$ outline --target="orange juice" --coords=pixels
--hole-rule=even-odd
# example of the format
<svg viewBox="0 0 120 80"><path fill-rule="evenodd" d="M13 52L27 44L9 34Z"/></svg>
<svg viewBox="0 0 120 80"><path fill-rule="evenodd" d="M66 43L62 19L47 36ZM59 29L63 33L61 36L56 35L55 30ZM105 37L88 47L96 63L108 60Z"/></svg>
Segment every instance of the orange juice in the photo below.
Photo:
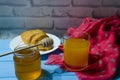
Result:
<svg viewBox="0 0 120 80"><path fill-rule="evenodd" d="M69 39L64 39L64 60L66 68L67 69L73 71L80 71L80 70L88 65L88 56L90 43L89 40L77 38L67 38Z"/></svg>
<svg viewBox="0 0 120 80"><path fill-rule="evenodd" d="M20 51L19 52L14 54L14 60L15 68L16 76L17 76L19 80L34 80L38 78L41 74L40 59L40 55L38 50L26 49L28 50L24 50Z"/></svg>

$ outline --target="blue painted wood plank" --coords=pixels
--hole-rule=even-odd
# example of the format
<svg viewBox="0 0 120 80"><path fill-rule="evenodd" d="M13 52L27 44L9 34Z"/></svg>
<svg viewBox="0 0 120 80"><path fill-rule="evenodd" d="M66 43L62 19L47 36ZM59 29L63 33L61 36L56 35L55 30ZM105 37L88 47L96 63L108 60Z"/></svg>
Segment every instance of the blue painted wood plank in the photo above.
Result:
<svg viewBox="0 0 120 80"><path fill-rule="evenodd" d="M3 78L8 77L6 78L11 77L15 77L15 75L14 71L15 73L14 68L14 63L12 62L0 62L0 78Z"/></svg>
<svg viewBox="0 0 120 80"><path fill-rule="evenodd" d="M48 80L46 79L49 78L47 79L52 78L52 80L57 80L55 79L60 80L66 80L64 79L69 80L78 80L77 77L76 77L74 72L67 72L59 68L59 66L55 65L47 65L43 64L45 63L45 61L41 61L41 65L43 72L44 73L45 73L43 77L42 75L42 79L44 76L44 80ZM13 61L0 61L0 80L17 80L16 75L15 77L14 63Z"/></svg>
<svg viewBox="0 0 120 80"><path fill-rule="evenodd" d="M9 46L11 39L2 39L4 40L0 39L0 50L11 50Z"/></svg>
<svg viewBox="0 0 120 80"><path fill-rule="evenodd" d="M16 78L0 78L0 80L19 80Z"/></svg>
<svg viewBox="0 0 120 80"><path fill-rule="evenodd" d="M0 61L13 61L13 54L9 54L11 55L8 55L0 57ZM0 50L0 54L2 54L10 51L11 50Z"/></svg>

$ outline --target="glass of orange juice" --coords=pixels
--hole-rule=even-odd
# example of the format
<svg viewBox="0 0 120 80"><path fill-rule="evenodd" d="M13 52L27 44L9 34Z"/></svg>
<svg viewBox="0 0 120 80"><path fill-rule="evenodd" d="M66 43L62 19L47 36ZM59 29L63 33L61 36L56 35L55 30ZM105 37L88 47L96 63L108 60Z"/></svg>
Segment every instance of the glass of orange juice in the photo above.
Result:
<svg viewBox="0 0 120 80"><path fill-rule="evenodd" d="M84 34L79 38L72 38L67 34L66 33L63 37L63 44L64 48L63 46L64 50L64 63L67 70L72 71L80 71L86 68L88 64L89 51L90 45L90 35L88 34Z"/></svg>
<svg viewBox="0 0 120 80"><path fill-rule="evenodd" d="M14 52L13 60L14 58L15 71L16 75L19 80L34 80L38 78L41 74L42 71L41 70L40 54L38 49L36 48L38 47L33 47L35 48L32 48L21 50L15 53ZM22 45L22 46L23 47L19 46L14 49L17 50L24 47L27 47Z"/></svg>

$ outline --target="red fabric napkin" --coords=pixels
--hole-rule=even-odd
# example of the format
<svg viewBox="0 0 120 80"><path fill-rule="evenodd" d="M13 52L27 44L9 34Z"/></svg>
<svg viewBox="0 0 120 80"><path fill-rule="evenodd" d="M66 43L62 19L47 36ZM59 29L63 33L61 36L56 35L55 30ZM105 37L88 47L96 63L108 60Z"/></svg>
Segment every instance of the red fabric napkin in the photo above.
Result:
<svg viewBox="0 0 120 80"><path fill-rule="evenodd" d="M113 76L114 77L118 62L118 60L120 52L120 42L119 44L120 38L120 18L116 16L112 16L112 17L103 18L99 19L85 18L83 22L79 27L75 28L70 28L69 27L68 32L71 36L72 37L80 37L82 33L89 33L91 36L90 42L91 42L89 57L89 64L87 68L82 71L78 72L75 72L79 79L80 80L112 80ZM52 65L57 64L61 66L61 68L65 69L64 65L63 54L61 55L55 54L51 54L53 55L50 55L46 63L47 64ZM58 47L62 50L63 50L63 46L61 45Z"/></svg>

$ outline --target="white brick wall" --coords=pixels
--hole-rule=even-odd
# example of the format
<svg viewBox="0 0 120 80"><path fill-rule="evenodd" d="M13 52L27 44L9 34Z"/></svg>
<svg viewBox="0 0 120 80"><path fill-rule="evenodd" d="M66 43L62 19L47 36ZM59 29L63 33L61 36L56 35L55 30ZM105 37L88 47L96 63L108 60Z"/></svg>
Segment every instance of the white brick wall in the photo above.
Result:
<svg viewBox="0 0 120 80"><path fill-rule="evenodd" d="M5 30L8 29L8 30L11 29L17 29L18 27L18 29L26 27L25 26L25 19L24 18L16 17L0 17L0 30L5 29Z"/></svg>
<svg viewBox="0 0 120 80"><path fill-rule="evenodd" d="M48 7L21 7L23 8L19 7L15 7L14 10L13 8L15 16L17 16L21 17L19 16L24 17L39 17L50 16L52 13L52 9Z"/></svg>
<svg viewBox="0 0 120 80"><path fill-rule="evenodd" d="M27 0L0 0L0 5L4 5L7 6L5 5L14 6L26 6L27 4Z"/></svg>
<svg viewBox="0 0 120 80"><path fill-rule="evenodd" d="M67 28L72 27L76 27L80 25L85 17L90 17L97 18L108 17L114 15L119 15L120 17L120 0L0 0L0 38L4 38L2 39L8 38L12 38L24 31L28 29L34 29L39 28L44 30L47 32L55 34L61 37L61 35L65 32Z"/></svg>
<svg viewBox="0 0 120 80"><path fill-rule="evenodd" d="M92 7L96 7L101 5L101 1L103 0L73 0L73 5L76 6L83 6ZM108 2L109 2L109 1L108 0Z"/></svg>
<svg viewBox="0 0 120 80"><path fill-rule="evenodd" d="M71 4L71 0L33 0L33 6L69 6Z"/></svg>
<svg viewBox="0 0 120 80"><path fill-rule="evenodd" d="M1 8L0 6L0 17L4 17L9 16L7 17L13 16L13 9L10 7L6 6L2 6Z"/></svg>
<svg viewBox="0 0 120 80"><path fill-rule="evenodd" d="M95 8L94 10L93 17L98 17L96 18L104 17L108 17L116 14L118 9L113 7L98 7L100 8Z"/></svg>

